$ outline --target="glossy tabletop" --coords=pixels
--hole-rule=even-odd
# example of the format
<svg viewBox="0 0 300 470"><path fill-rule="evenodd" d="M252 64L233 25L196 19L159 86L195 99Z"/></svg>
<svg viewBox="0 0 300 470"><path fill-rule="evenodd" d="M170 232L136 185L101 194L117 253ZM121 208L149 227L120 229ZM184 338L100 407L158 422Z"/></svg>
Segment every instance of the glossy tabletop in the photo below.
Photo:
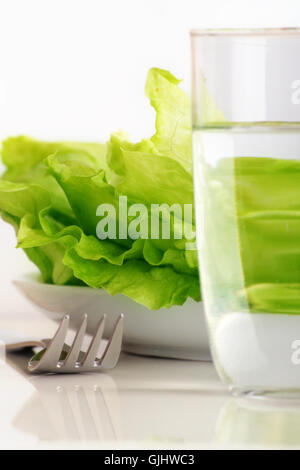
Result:
<svg viewBox="0 0 300 470"><path fill-rule="evenodd" d="M270 447L300 447L300 407L293 402L278 403L253 399L232 398L219 380L211 363L160 359L123 354L117 369L105 374L31 376L26 373L25 365L29 356L23 352L18 354L10 354L0 363L0 448L96 448L109 449L132 448L179 449ZM1 319L1 324L16 331L35 332L35 336L51 335L55 330L56 325L38 315L31 315L25 319L17 316Z"/></svg>
<svg viewBox="0 0 300 470"><path fill-rule="evenodd" d="M32 376L27 374L25 367L28 354L9 354L0 361L0 448L73 448L134 449L143 448L168 449L197 448L300 447L300 407L294 403L273 403L252 399L232 398L219 380L211 363L160 359L123 354L117 368L109 373L61 376ZM43 337L51 335L55 330L55 325L41 316L33 314L24 318L16 316L1 318L1 326Z"/></svg>

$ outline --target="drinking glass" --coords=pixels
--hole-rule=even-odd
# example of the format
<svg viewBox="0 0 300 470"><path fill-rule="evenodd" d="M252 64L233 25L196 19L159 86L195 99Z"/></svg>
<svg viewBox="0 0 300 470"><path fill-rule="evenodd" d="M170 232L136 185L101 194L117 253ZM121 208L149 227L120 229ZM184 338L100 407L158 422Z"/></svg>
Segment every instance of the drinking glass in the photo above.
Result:
<svg viewBox="0 0 300 470"><path fill-rule="evenodd" d="M300 397L300 29L259 29L253 30L197 30L191 32L192 60L192 102L194 181L197 234L201 285L214 362L220 376L235 393L282 397Z"/></svg>

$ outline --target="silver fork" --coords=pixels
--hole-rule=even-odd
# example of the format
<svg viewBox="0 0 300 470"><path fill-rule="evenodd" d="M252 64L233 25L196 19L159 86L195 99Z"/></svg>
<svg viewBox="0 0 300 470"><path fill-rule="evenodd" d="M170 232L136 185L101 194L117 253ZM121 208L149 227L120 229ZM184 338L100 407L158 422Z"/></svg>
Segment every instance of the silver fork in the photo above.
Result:
<svg viewBox="0 0 300 470"><path fill-rule="evenodd" d="M104 331L106 315L103 315L88 348L87 352L81 351L82 345L86 331L87 323L87 315L85 314L71 346L64 343L69 327L70 318L67 314L61 322L53 338L43 340L38 344L46 348L43 351L35 355L28 363L28 370L32 373L67 373L98 372L105 369L112 369L117 365L121 351L123 334L123 315L120 315L115 325L113 332L103 353L99 358L97 357ZM39 343L33 342L23 342L7 348L9 350L15 350L23 348L26 346L35 346Z"/></svg>

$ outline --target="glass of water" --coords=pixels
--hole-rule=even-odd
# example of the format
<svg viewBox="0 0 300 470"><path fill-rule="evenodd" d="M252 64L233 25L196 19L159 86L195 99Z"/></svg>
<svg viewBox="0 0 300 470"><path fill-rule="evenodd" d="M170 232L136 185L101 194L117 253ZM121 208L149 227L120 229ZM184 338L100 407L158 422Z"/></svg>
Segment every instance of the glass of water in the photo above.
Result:
<svg viewBox="0 0 300 470"><path fill-rule="evenodd" d="M268 396L300 397L300 29L269 29L265 30L197 30L191 32L192 58L193 135L194 178L197 233L201 283L214 362L221 377L234 392Z"/></svg>

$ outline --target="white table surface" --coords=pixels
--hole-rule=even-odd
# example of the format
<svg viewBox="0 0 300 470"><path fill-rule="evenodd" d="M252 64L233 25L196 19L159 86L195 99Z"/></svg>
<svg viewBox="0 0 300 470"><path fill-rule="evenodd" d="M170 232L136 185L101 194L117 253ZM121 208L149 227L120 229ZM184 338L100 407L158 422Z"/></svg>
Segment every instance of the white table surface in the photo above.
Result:
<svg viewBox="0 0 300 470"><path fill-rule="evenodd" d="M117 368L108 374L96 374L64 376L30 376L25 371L26 358L22 355L9 355L0 362L0 448L102 448L106 449L171 448L217 448L272 447L281 448L287 446L300 447L300 408L266 403L255 400L232 398L219 380L212 365L207 363L149 358L123 354ZM39 314L32 314L21 317L17 315L1 317L1 327L42 337L53 335L56 325Z"/></svg>

